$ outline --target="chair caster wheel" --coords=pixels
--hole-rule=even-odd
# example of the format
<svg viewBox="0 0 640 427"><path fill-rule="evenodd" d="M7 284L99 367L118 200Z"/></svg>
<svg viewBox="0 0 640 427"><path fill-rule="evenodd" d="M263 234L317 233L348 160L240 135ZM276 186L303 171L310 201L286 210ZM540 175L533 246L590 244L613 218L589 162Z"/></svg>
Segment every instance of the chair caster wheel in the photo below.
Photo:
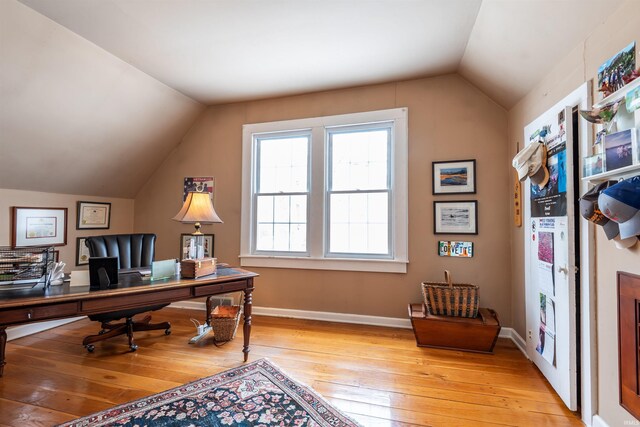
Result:
<svg viewBox="0 0 640 427"><path fill-rule="evenodd" d="M134 352L138 349L138 345L133 344L135 345L130 346L131 352Z"/></svg>
<svg viewBox="0 0 640 427"><path fill-rule="evenodd" d="M171 333L171 329L167 329L164 331L165 335L170 335Z"/></svg>
<svg viewBox="0 0 640 427"><path fill-rule="evenodd" d="M89 353L93 353L95 349L95 346L91 344L87 345L85 347Z"/></svg>

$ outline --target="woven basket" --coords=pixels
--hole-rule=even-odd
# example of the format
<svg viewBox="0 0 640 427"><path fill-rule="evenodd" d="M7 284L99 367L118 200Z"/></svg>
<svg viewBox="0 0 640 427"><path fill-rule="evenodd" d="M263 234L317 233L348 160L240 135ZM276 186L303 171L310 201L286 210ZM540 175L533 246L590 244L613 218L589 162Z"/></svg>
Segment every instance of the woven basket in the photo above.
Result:
<svg viewBox="0 0 640 427"><path fill-rule="evenodd" d="M450 272L445 269L445 282L422 282L422 291L425 303L430 314L435 315L442 315L472 318L477 318L479 302L479 289L477 285L467 284L453 284Z"/></svg>
<svg viewBox="0 0 640 427"><path fill-rule="evenodd" d="M214 333L214 340L217 342L223 342L232 340L235 337L241 313L240 306L216 306L212 313L212 319L211 326Z"/></svg>

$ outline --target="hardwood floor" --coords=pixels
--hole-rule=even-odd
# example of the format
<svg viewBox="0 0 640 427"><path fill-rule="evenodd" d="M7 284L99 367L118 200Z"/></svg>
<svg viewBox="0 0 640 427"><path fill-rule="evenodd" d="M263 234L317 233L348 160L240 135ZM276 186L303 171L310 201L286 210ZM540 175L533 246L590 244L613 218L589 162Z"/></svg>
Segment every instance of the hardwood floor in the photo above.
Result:
<svg viewBox="0 0 640 427"><path fill-rule="evenodd" d="M582 425L577 416L568 411L543 377L509 340L500 339L494 355L417 348L411 330L254 316L250 360L266 357L296 379L312 387L329 401L365 426L468 426L509 425L513 426ZM0 379L0 426L49 426L170 388L242 364L242 332L240 327L235 340L221 347L214 347L207 339L193 346L187 343L194 329L189 317L203 318L203 312L174 309L164 309L153 314L156 321L167 320L172 323L173 334L167 337L160 331L136 333L137 352L129 353L125 336L98 343L94 354L88 354L80 344L83 337L96 332L99 324L84 320L9 342L7 346L7 364L4 377Z"/></svg>

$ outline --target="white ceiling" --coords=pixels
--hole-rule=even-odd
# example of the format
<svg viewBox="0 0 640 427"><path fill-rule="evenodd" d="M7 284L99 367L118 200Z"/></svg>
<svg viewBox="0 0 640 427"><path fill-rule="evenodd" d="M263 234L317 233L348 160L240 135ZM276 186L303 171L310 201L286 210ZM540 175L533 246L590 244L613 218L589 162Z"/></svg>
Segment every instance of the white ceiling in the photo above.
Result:
<svg viewBox="0 0 640 427"><path fill-rule="evenodd" d="M448 73L457 71L508 109L542 78L551 64L560 59L586 37L592 28L617 8L622 0L308 0L54 0L20 0L29 6L165 84L202 103L211 104L308 92Z"/></svg>
<svg viewBox="0 0 640 427"><path fill-rule="evenodd" d="M0 0L0 187L86 195L134 197L161 162L180 141L207 104L271 97L458 72L504 107L509 109L569 52L586 39L590 31L614 11L623 0L150 0Z"/></svg>

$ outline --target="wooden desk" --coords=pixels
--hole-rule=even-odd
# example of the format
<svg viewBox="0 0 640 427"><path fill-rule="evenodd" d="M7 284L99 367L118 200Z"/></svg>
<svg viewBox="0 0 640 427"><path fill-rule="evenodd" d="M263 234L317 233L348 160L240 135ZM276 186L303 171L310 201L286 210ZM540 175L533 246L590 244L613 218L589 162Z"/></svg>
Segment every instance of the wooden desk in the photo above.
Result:
<svg viewBox="0 0 640 427"><path fill-rule="evenodd" d="M217 274L194 279L185 279L175 278L151 282L148 278L137 284L118 284L116 289L89 291L89 286L71 287L67 284L60 286L51 286L44 290L41 285L31 290L20 290L4 291L0 293L0 378L3 373L5 363L5 350L7 339L6 328L10 326L41 321L88 315L178 301L207 296L207 307L210 307L209 297L220 294L237 291L244 291L244 343L243 350L245 363L248 359L251 323L253 279L258 274L238 268L219 268ZM206 319L210 320L209 312Z"/></svg>

